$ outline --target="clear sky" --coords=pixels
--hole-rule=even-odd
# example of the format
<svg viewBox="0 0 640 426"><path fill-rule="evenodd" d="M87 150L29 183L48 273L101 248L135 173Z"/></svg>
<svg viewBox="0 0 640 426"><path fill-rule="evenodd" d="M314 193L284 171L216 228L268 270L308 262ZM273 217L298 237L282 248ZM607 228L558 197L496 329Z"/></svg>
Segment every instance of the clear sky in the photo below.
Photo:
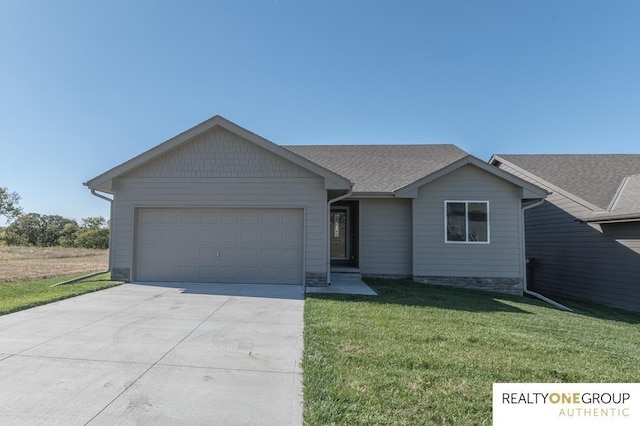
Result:
<svg viewBox="0 0 640 426"><path fill-rule="evenodd" d="M20 193L25 211L76 218L109 214L108 203L92 196L82 183L218 113L277 144L453 143L485 161L494 153L640 153L640 0L566 0L504 1L248 0L172 1L0 0L0 185Z"/></svg>

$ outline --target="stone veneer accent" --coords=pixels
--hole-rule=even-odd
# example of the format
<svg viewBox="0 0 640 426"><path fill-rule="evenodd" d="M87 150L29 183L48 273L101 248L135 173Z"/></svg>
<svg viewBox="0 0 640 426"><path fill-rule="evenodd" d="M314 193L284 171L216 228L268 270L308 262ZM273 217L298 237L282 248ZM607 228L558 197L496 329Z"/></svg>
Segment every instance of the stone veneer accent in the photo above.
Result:
<svg viewBox="0 0 640 426"><path fill-rule="evenodd" d="M113 268L111 271L111 279L114 280L118 280L129 281L130 279L130 269L128 268Z"/></svg>
<svg viewBox="0 0 640 426"><path fill-rule="evenodd" d="M426 284L446 286L496 292L522 296L523 294L522 282L520 278L512 277L456 277L434 276L413 276L414 281Z"/></svg>
<svg viewBox="0 0 640 426"><path fill-rule="evenodd" d="M327 287L327 278L326 273L311 273L307 272L305 275L305 285L311 287Z"/></svg>
<svg viewBox="0 0 640 426"><path fill-rule="evenodd" d="M403 274L362 274L363 279L364 278L375 278L393 280L411 280L412 276L411 275Z"/></svg>

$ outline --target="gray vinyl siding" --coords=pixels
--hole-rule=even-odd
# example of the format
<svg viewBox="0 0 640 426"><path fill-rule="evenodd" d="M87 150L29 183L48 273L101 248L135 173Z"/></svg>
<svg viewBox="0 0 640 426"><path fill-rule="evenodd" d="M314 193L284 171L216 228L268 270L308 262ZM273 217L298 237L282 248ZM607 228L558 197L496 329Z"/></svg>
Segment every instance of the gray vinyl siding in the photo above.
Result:
<svg viewBox="0 0 640 426"><path fill-rule="evenodd" d="M621 224L593 225L577 221L576 216L586 213L587 209L560 194L552 194L544 204L527 212L525 216L527 244L527 256L534 259L534 275L529 287L544 294L556 295L579 299L589 300L629 309L640 310L640 249L638 245L638 231L640 224ZM620 235L625 228L629 231L635 226L635 237Z"/></svg>
<svg viewBox="0 0 640 426"><path fill-rule="evenodd" d="M393 275L410 276L412 272L412 233L411 200L403 199L364 199L359 202L360 216L360 270L363 275Z"/></svg>
<svg viewBox="0 0 640 426"><path fill-rule="evenodd" d="M592 301L618 307L640 311L640 222L607 224L600 225L584 223L576 219L592 212L588 209L560 193L555 193L550 195L542 205L529 210L525 214L526 256L534 259L533 278L529 284L530 288L545 295L566 297ZM544 187L540 182L521 174L521 176L538 185ZM511 168L504 164L499 166L507 171L512 172Z"/></svg>
<svg viewBox="0 0 640 426"><path fill-rule="evenodd" d="M626 223L621 223L601 224L604 234L608 236L635 253L640 254L640 222L630 222Z"/></svg>
<svg viewBox="0 0 640 426"><path fill-rule="evenodd" d="M446 175L421 187L418 192L418 198L414 200L415 243L414 276L430 276L522 278L522 261L520 229L520 205L519 188L474 166L468 165ZM490 244L477 244L445 243L444 226L444 200L477 201L489 201Z"/></svg>

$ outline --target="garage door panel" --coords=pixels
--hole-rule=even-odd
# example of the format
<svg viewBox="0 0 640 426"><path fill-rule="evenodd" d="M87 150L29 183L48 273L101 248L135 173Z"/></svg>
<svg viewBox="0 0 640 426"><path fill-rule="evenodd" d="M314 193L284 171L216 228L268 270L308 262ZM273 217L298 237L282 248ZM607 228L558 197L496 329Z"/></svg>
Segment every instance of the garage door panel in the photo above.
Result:
<svg viewBox="0 0 640 426"><path fill-rule="evenodd" d="M179 234L179 240L183 242L190 242L199 241L200 231L198 227L194 225L190 225L188 226L184 226Z"/></svg>
<svg viewBox="0 0 640 426"><path fill-rule="evenodd" d="M282 223L283 225L287 225L293 227L297 229L302 227L302 221L303 217L295 211L288 211L290 212L285 212L282 216Z"/></svg>
<svg viewBox="0 0 640 426"><path fill-rule="evenodd" d="M224 229L220 231L219 241L224 244L229 244L227 243L236 244L238 243L238 230L233 227L229 229Z"/></svg>
<svg viewBox="0 0 640 426"><path fill-rule="evenodd" d="M158 257L159 246L145 244L144 246L139 247L138 261L145 262L143 263L155 262Z"/></svg>
<svg viewBox="0 0 640 426"><path fill-rule="evenodd" d="M219 263L222 266L235 265L239 265L240 249L233 247L223 247L220 251L220 256L218 257Z"/></svg>
<svg viewBox="0 0 640 426"><path fill-rule="evenodd" d="M158 241L161 242L167 242L172 243L180 240L180 234L179 230L173 227L160 227L157 233ZM174 222L169 224L174 225Z"/></svg>
<svg viewBox="0 0 640 426"><path fill-rule="evenodd" d="M212 226L199 226L199 241L205 243L217 241L220 239L220 234L219 229ZM206 225L213 225L211 224L203 224Z"/></svg>
<svg viewBox="0 0 640 426"><path fill-rule="evenodd" d="M261 283L285 283L300 284L302 280L302 245L303 209L239 209L217 208L187 209L152 209L142 208L137 211L136 230L135 278L141 281L171 281Z"/></svg>
<svg viewBox="0 0 640 426"><path fill-rule="evenodd" d="M214 211L208 210L206 211L202 211L200 215L200 223L205 224L219 224L221 220L220 219L220 212L218 211Z"/></svg>
<svg viewBox="0 0 640 426"><path fill-rule="evenodd" d="M282 214L278 212L272 211L263 211L261 217L261 223L264 225L278 225L282 224L283 219L282 218Z"/></svg>
<svg viewBox="0 0 640 426"><path fill-rule="evenodd" d="M244 245L247 244L252 244L254 245L259 242L259 229L241 229L239 235L239 243Z"/></svg>
<svg viewBox="0 0 640 426"><path fill-rule="evenodd" d="M297 246L298 241L302 240L301 239L301 233L299 229L283 229L281 234L282 242L287 245L293 246Z"/></svg>
<svg viewBox="0 0 640 426"><path fill-rule="evenodd" d="M219 269L219 281L222 282L233 282L237 280L238 274L238 267L236 266L221 266Z"/></svg>
<svg viewBox="0 0 640 426"><path fill-rule="evenodd" d="M210 247L198 247L198 257L195 263L200 264L210 264L216 262L217 252L216 248Z"/></svg>
<svg viewBox="0 0 640 426"><path fill-rule="evenodd" d="M179 281L192 282L197 282L199 276L198 267L195 265L180 265L178 269L179 271Z"/></svg>
<svg viewBox="0 0 640 426"><path fill-rule="evenodd" d="M229 210L227 211L223 211L220 216L221 218L221 223L224 224L235 224L237 223L238 213L240 213L236 210Z"/></svg>
<svg viewBox="0 0 640 426"><path fill-rule="evenodd" d="M209 281L209 277L215 277L219 276L219 269L217 266L209 265L198 265L198 279L194 282L205 282ZM214 282L216 281L211 281Z"/></svg>
<svg viewBox="0 0 640 426"><path fill-rule="evenodd" d="M196 259L199 259L199 247L195 246L186 246L180 248L179 253L179 259L182 264L193 264Z"/></svg>
<svg viewBox="0 0 640 426"><path fill-rule="evenodd" d="M174 224L178 223L178 220L180 216L180 211L176 210L166 210L164 211L160 211L157 216L157 222L161 224Z"/></svg>
<svg viewBox="0 0 640 426"><path fill-rule="evenodd" d="M267 248L263 248L265 249L261 249L260 258L260 263L264 265L277 265L281 264L281 250L271 250Z"/></svg>
<svg viewBox="0 0 640 426"><path fill-rule="evenodd" d="M293 264L298 265L302 263L302 253L296 248L284 248L281 252L283 257L286 261L287 264Z"/></svg>
<svg viewBox="0 0 640 426"><path fill-rule="evenodd" d="M301 269L299 268L282 268L281 273L282 277L287 280L295 280L297 276L298 277L299 277L301 273Z"/></svg>
<svg viewBox="0 0 640 426"><path fill-rule="evenodd" d="M243 267L238 269L239 277L241 281L251 283L255 283L260 282L260 267Z"/></svg>
<svg viewBox="0 0 640 426"><path fill-rule="evenodd" d="M281 279L280 268L268 266L260 267L260 278L261 282L270 283L274 283Z"/></svg>
<svg viewBox="0 0 640 426"><path fill-rule="evenodd" d="M138 223L141 224L153 224L157 223L157 211L148 209L143 209L145 210L140 210L138 214Z"/></svg>
<svg viewBox="0 0 640 426"><path fill-rule="evenodd" d="M139 226L141 231L147 236L144 241L145 244L150 244L161 241L160 235L161 227L154 224L145 223L147 224L140 224Z"/></svg>
<svg viewBox="0 0 640 426"><path fill-rule="evenodd" d="M239 214L239 223L245 225L258 225L260 222L260 212L256 211L250 212L244 211Z"/></svg>
<svg viewBox="0 0 640 426"><path fill-rule="evenodd" d="M259 257L260 249L253 247L250 248L246 247L240 247L240 261L242 265L254 265L259 263Z"/></svg>
<svg viewBox="0 0 640 426"><path fill-rule="evenodd" d="M162 250L161 246L156 246L154 249L155 255L154 253L153 261L162 264L176 264L176 258L178 254L173 252L170 252L166 250Z"/></svg>
<svg viewBox="0 0 640 426"><path fill-rule="evenodd" d="M280 245L282 238L281 231L273 228L269 229L264 229L264 227L261 231L261 242L268 245Z"/></svg>
<svg viewBox="0 0 640 426"><path fill-rule="evenodd" d="M180 213L180 223L183 224L196 224L200 223L200 213L197 211L187 210L189 211L184 211Z"/></svg>
<svg viewBox="0 0 640 426"><path fill-rule="evenodd" d="M156 264L151 266L143 266L142 270L139 272L148 276L165 277L167 277L167 280L178 280L178 274L176 268L172 267L169 265ZM151 279L152 282L156 280Z"/></svg>

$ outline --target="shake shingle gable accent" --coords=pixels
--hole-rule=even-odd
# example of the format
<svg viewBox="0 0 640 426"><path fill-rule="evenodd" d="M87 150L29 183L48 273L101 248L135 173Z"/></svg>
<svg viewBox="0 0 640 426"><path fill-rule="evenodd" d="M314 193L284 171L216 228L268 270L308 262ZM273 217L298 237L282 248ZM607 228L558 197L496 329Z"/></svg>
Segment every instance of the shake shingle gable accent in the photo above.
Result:
<svg viewBox="0 0 640 426"><path fill-rule="evenodd" d="M540 199L545 197L548 193L535 185L509 173L503 171L497 168L493 167L479 159L470 155L468 155L430 174L395 191L396 197L405 197L412 198L416 196L418 188L466 165L470 165L489 173L515 185L521 188L521 199Z"/></svg>

